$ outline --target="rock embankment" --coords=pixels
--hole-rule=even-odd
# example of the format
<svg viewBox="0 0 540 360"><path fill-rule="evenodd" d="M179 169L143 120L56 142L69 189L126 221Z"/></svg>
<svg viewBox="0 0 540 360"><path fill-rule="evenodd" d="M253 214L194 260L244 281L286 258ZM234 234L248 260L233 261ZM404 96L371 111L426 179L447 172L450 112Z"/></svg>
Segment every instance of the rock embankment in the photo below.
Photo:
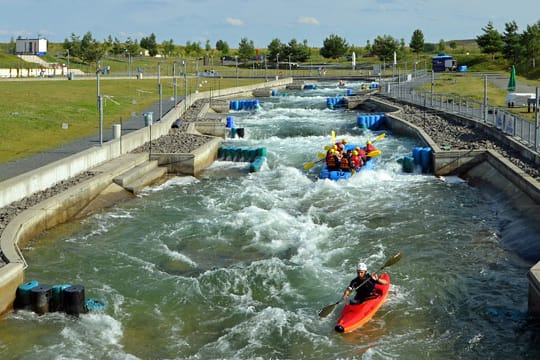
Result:
<svg viewBox="0 0 540 360"><path fill-rule="evenodd" d="M395 102L395 106L402 108L402 118L424 130L429 137L438 145L443 149L464 150L495 150L523 171L538 181L540 181L540 170L538 165L531 161L523 158L519 152L506 145L499 142L480 128L475 128L469 127L435 113L424 110L414 106ZM386 98L385 102L390 102Z"/></svg>

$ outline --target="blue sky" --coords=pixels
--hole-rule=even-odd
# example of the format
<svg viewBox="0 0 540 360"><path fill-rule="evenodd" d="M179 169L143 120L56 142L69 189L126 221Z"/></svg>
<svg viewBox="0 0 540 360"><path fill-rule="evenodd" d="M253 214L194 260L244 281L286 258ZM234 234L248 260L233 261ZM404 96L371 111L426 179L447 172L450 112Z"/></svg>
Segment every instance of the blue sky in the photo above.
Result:
<svg viewBox="0 0 540 360"><path fill-rule="evenodd" d="M297 0L65 0L22 0L16 1L0 0L0 42L9 42L11 38L23 37L34 38L40 35L52 42L62 42L73 33L81 36L90 31L97 40L101 41L110 35L123 41L128 37L139 40L154 32L159 43L172 39L174 44L183 45L188 41L201 43L203 47L208 39L213 48L217 40L225 40L231 48L237 48L243 37L254 42L256 48L265 48L275 37L285 43L294 38L300 42L307 40L309 46L320 47L327 36L335 34L345 39L350 45L365 46L368 40L372 43L378 35L389 35L408 44L415 29L421 29L427 42L437 43L440 39L449 40L473 39L483 33L481 29L491 20L499 32L503 32L505 23L516 20L520 31L540 20L538 0L509 1L505 0L349 0L345 1Z"/></svg>

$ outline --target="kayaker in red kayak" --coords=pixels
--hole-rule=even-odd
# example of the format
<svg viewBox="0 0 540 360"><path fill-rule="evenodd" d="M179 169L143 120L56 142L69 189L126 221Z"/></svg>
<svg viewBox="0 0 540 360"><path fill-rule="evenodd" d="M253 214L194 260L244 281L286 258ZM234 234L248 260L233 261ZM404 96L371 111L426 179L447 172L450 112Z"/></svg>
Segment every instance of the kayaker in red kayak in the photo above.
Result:
<svg viewBox="0 0 540 360"><path fill-rule="evenodd" d="M372 295L372 293L375 288L375 284L378 283L384 285L388 284L386 280L382 279L375 273L371 274L367 272L367 265L364 263L359 263L356 268L357 272L357 276L351 281L349 285L345 290L342 299L345 300L349 297L350 293L354 290L356 290L355 298L349 302L352 304L360 304Z"/></svg>

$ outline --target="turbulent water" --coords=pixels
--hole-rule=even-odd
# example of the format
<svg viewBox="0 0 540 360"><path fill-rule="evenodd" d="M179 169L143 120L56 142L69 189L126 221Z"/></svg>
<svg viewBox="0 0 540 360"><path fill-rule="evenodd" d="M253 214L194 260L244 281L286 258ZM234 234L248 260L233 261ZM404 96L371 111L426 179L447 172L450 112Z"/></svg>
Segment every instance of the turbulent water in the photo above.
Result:
<svg viewBox="0 0 540 360"><path fill-rule="evenodd" d="M411 153L418 141L390 134L375 144L383 151L374 170L362 171L348 181L317 180L319 164L306 173L303 164L318 160L317 154L331 141L330 131L359 145L381 133L356 129L356 112L326 109L326 97L341 96L346 92L329 83L312 90L263 99L259 111L233 113L236 126L245 128L245 138L227 140L226 145L267 148L267 161L261 172L249 173L247 164L218 160L199 177L179 177L144 192L140 197L78 223L63 225L30 242L23 252L30 265L25 278L45 284L84 284L87 296L104 300L108 304L104 311L86 314L77 319L56 312L39 316L25 310L9 314L0 324L0 359L354 359L445 359L454 358L477 359L540 358L540 326L527 315L527 272L532 263L517 255L516 248L539 239L540 231L501 200L456 178L438 179L428 174L403 172L396 160ZM322 306L336 302L354 275L354 266L361 259L373 272L399 251L403 256L399 263L385 269L393 280L388 300L370 322L350 334L337 334L333 328L341 307L322 320L317 315Z"/></svg>

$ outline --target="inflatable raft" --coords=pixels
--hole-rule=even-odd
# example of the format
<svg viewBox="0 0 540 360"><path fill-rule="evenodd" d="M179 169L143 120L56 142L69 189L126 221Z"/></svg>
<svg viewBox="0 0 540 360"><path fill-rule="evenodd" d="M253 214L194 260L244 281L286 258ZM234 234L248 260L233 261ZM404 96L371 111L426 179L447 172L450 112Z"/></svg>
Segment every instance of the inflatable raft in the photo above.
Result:
<svg viewBox="0 0 540 360"><path fill-rule="evenodd" d="M356 173L356 171L349 172L345 172L340 170L336 171L329 171L326 163L322 168L319 174L320 179L341 180L348 179ZM359 171L370 169L374 169L374 162L373 158L369 158L366 162L360 169ZM354 150L358 145L345 145L345 151L350 150ZM376 157L380 155L380 150L376 150L377 153Z"/></svg>

